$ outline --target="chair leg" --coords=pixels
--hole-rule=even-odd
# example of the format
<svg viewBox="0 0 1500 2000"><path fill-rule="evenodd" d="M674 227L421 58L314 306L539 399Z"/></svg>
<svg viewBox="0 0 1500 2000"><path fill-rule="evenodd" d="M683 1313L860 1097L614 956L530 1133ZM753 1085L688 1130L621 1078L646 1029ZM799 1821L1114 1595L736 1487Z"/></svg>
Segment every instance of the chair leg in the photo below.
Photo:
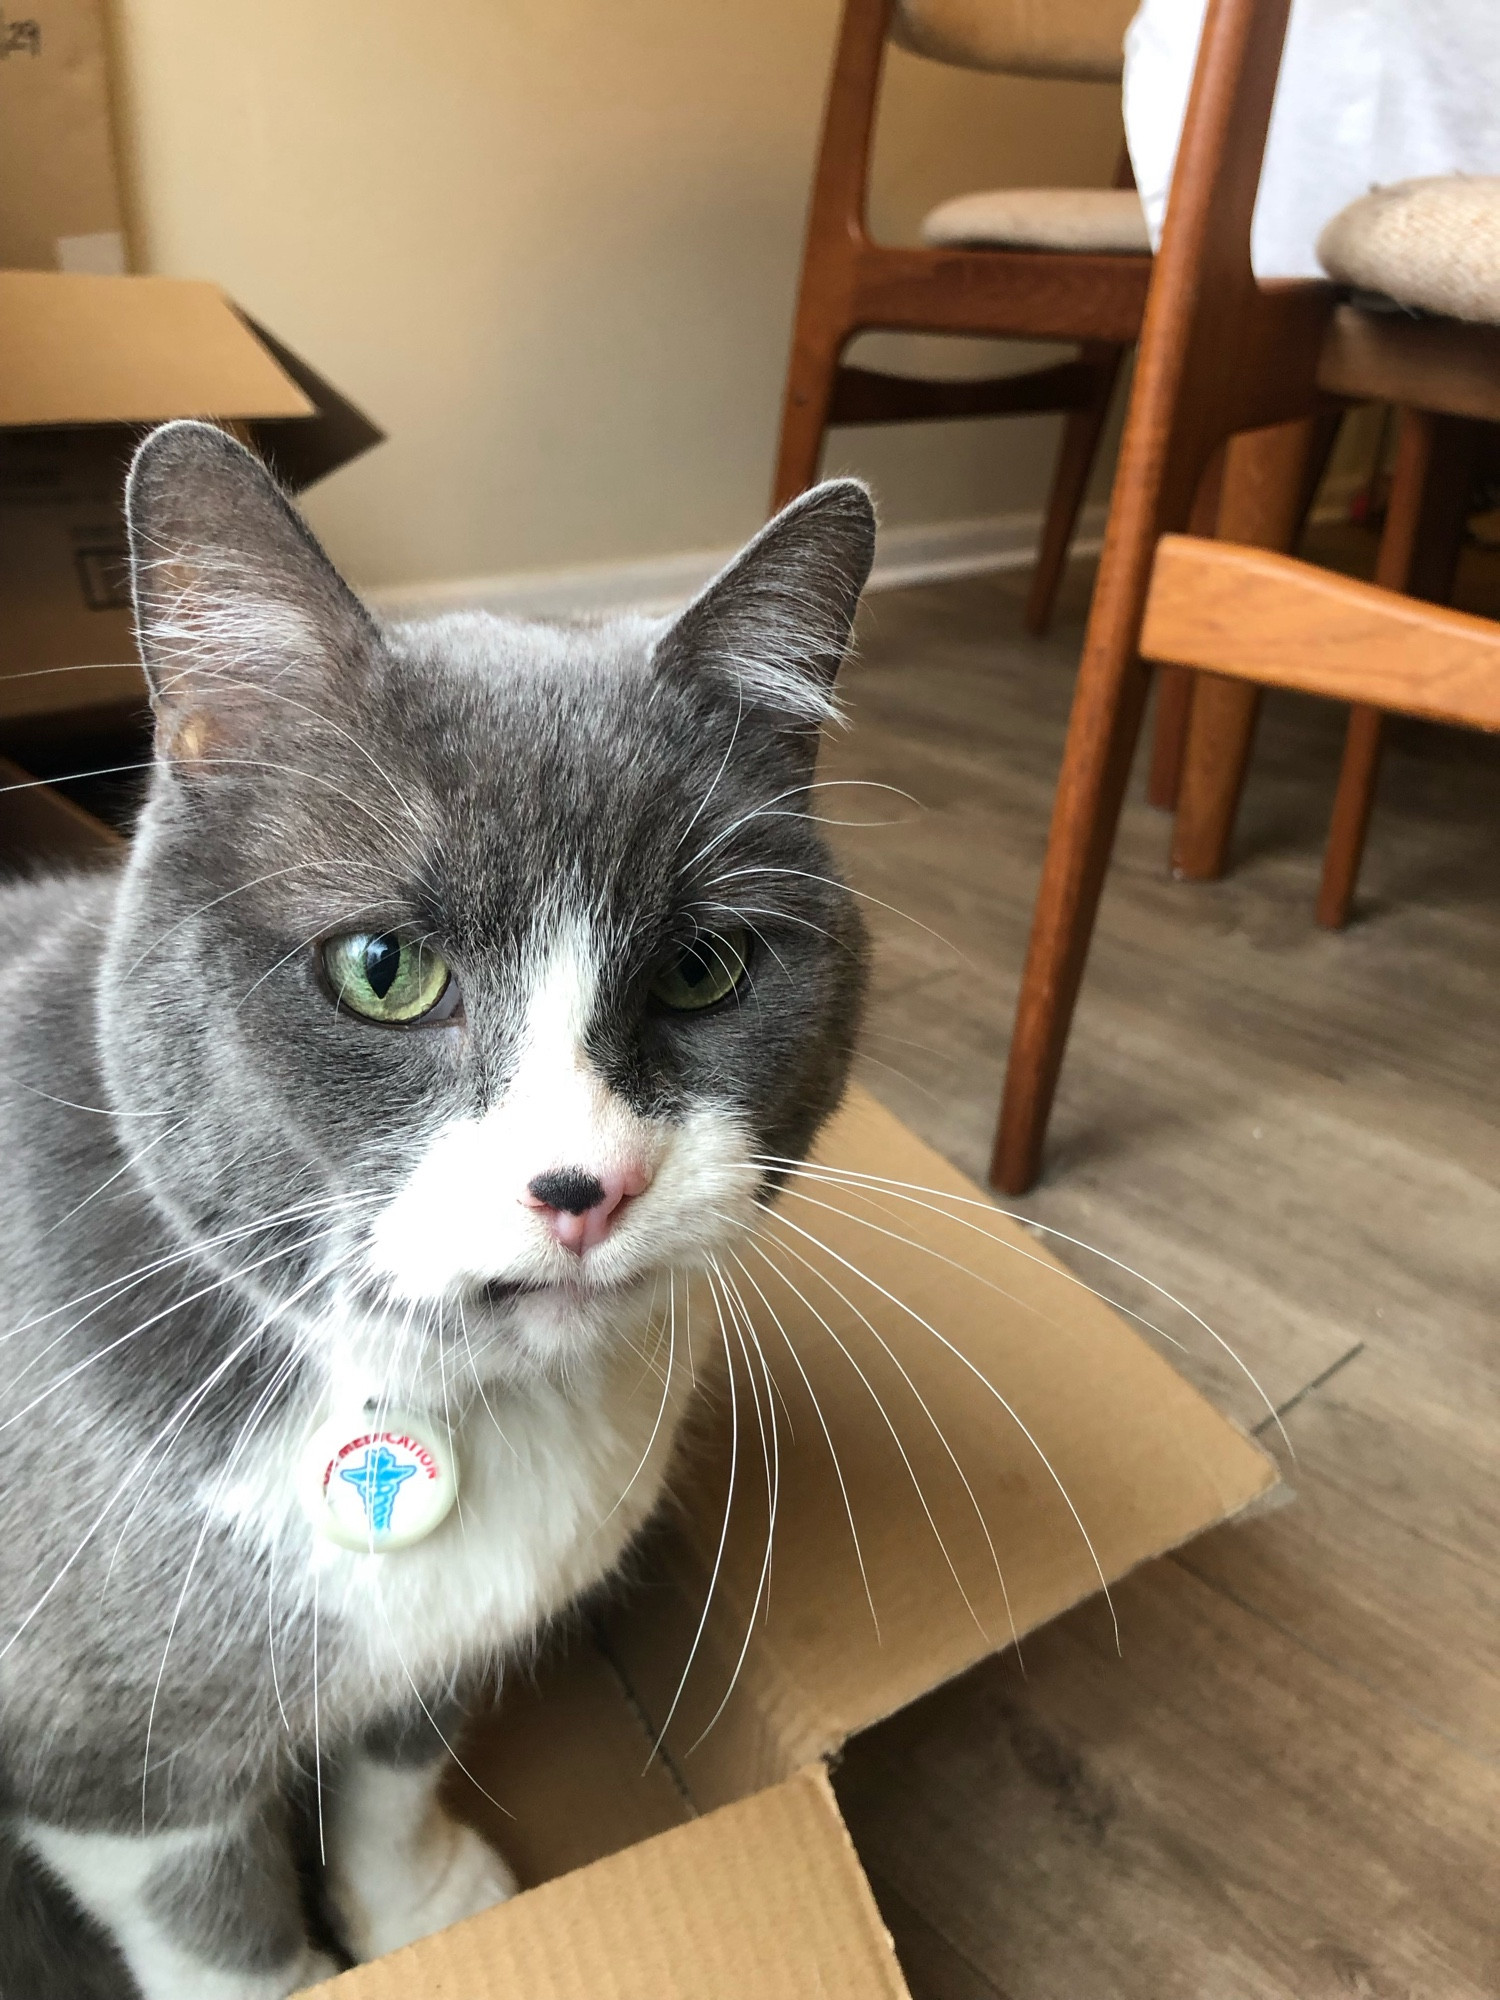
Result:
<svg viewBox="0 0 1500 2000"><path fill-rule="evenodd" d="M1171 845L1172 872L1186 880L1218 879L1223 873L1251 751L1260 704L1260 692L1248 684L1202 674L1194 700ZM1310 417L1235 437L1227 451L1216 533L1223 539L1276 550L1290 550L1295 544L1336 429L1337 412L1321 410Z"/></svg>
<svg viewBox="0 0 1500 2000"><path fill-rule="evenodd" d="M1143 714L1150 672L1132 651L1121 666L1119 651L1102 648L1091 662L1087 653L1074 700L1012 1040L991 1168L991 1183L1008 1194L1023 1194L1037 1179L1044 1137Z"/></svg>
<svg viewBox="0 0 1500 2000"><path fill-rule="evenodd" d="M857 258L865 237L866 189L892 0L844 0L811 198L773 493L773 509L783 506L814 481L840 355L853 329L851 312Z"/></svg>
<svg viewBox="0 0 1500 2000"><path fill-rule="evenodd" d="M1373 803L1381 745L1383 716L1379 709L1364 705L1352 706L1326 847L1316 911L1317 923L1327 929L1342 929L1348 922Z"/></svg>
<svg viewBox="0 0 1500 2000"><path fill-rule="evenodd" d="M1476 424L1409 408L1403 412L1385 524L1374 579L1386 587L1438 602L1449 598L1465 525L1470 478L1479 435ZM1384 723L1380 710L1356 704L1351 711L1330 824L1316 910L1318 924L1339 930L1348 924L1374 800Z"/></svg>
<svg viewBox="0 0 1500 2000"><path fill-rule="evenodd" d="M844 336L808 338L799 331L788 373L771 507L777 510L815 483Z"/></svg>
<svg viewBox="0 0 1500 2000"><path fill-rule="evenodd" d="M1088 402L1067 414L1034 572L1024 612L1025 630L1040 637L1048 629L1068 555L1105 425L1125 349L1106 343L1085 343L1081 358L1095 367L1095 380Z"/></svg>

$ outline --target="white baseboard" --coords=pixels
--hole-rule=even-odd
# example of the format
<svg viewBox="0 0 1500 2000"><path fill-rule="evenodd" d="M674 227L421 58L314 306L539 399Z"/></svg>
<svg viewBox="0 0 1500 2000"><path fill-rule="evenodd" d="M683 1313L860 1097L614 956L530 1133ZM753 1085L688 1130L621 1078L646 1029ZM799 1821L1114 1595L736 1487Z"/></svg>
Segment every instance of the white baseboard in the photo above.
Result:
<svg viewBox="0 0 1500 2000"><path fill-rule="evenodd" d="M718 549L543 571L517 572L370 589L363 594L380 614L391 619L427 619L455 611L480 610L512 616L541 618L626 610L665 612L685 602L734 555L734 549ZM1039 509L1020 512L882 529L869 589L880 590L1026 567L1034 560L1043 517ZM1312 517L1315 523L1346 519L1349 502L1364 482L1362 474L1350 473L1326 482ZM1072 548L1075 555L1096 555L1102 544L1107 505L1100 501L1084 507Z"/></svg>
<svg viewBox="0 0 1500 2000"><path fill-rule="evenodd" d="M667 611L685 602L729 560L735 550L722 549L538 572L521 572L370 589L363 594L380 614L391 619L427 619L455 611L480 610L525 618L624 610ZM878 590L1027 566L1033 561L1042 522L1040 510L881 530L869 588ZM1073 552L1093 555L1101 545L1106 507L1100 502L1083 509Z"/></svg>

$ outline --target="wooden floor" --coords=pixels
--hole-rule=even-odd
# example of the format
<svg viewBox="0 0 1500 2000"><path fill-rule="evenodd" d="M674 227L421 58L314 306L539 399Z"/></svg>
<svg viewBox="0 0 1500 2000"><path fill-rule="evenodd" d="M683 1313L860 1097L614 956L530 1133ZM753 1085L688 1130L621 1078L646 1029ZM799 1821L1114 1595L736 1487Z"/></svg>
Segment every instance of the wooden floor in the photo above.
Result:
<svg viewBox="0 0 1500 2000"><path fill-rule="evenodd" d="M1318 2000L1325 1995L1461 2000L1500 1993L1500 1355L1496 1283L1500 1224L1500 741L1403 726L1383 778L1357 922L1340 937L1316 931L1310 914L1342 725L1332 710L1286 696L1269 705L1230 877L1218 885L1174 884L1165 869L1166 822L1132 796L1102 914L1040 1188L1021 1208L1141 1270L1204 1313L1281 1410L1296 1458L1286 1456L1241 1368L1179 1312L1177 1366L1279 1451L1293 1500L1140 1571L1118 1593L1123 1659L1096 1605L1027 1642L1027 1678L1002 1656L853 1744L838 1778L841 1799L919 2000ZM1089 580L1078 574L1054 639L1021 636L1022 576L971 580L883 595L868 604L847 686L855 724L822 773L901 787L921 803L850 789L823 793L826 812L898 823L836 836L857 885L918 921L868 906L881 951L864 1080L911 1125L967 1171L983 1177ZM1074 1264L1128 1305L1155 1310L1111 1265L1070 1252Z"/></svg>

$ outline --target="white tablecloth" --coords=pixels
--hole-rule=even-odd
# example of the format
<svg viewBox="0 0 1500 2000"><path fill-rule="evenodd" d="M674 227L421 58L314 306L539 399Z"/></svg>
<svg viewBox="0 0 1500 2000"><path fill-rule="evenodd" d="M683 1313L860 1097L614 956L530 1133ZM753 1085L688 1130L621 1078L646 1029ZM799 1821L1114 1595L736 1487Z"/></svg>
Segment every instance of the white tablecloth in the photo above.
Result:
<svg viewBox="0 0 1500 2000"><path fill-rule="evenodd" d="M1500 0L1293 0L1252 233L1252 264L1258 278L1321 275L1314 247L1324 222L1372 187L1423 176L1462 173L1500 175ZM1124 115L1129 150L1154 243L1158 243L1206 0L1144 0L1125 41Z"/></svg>

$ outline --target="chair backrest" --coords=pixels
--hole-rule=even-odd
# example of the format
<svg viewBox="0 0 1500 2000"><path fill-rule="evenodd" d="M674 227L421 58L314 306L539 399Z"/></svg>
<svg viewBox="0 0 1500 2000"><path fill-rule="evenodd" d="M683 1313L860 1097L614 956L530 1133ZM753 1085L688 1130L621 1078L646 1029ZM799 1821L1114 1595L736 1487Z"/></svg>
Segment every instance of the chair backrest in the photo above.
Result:
<svg viewBox="0 0 1500 2000"><path fill-rule="evenodd" d="M895 0L891 38L917 53L958 66L1043 78L1119 82L1123 69L1123 37L1139 0Z"/></svg>

